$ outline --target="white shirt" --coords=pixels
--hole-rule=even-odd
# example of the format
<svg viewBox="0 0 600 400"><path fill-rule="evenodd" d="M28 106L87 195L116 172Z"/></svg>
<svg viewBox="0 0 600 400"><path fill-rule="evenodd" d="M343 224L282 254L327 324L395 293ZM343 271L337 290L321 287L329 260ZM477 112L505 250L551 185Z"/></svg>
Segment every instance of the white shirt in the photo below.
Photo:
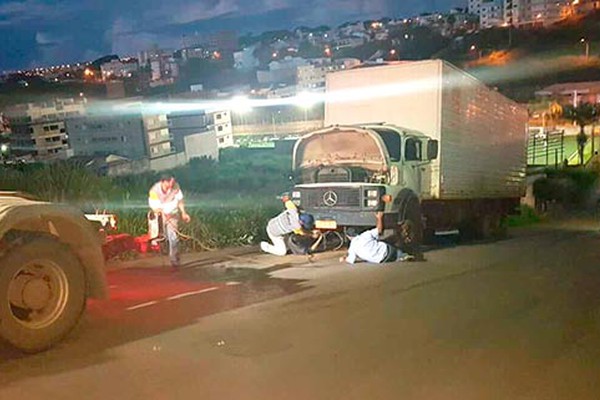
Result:
<svg viewBox="0 0 600 400"><path fill-rule="evenodd" d="M161 183L159 182L150 189L148 201L150 208L154 210L160 210L166 215L175 214L178 210L179 203L183 200L183 195L178 185L174 186L171 190L166 193L162 191Z"/></svg>
<svg viewBox="0 0 600 400"><path fill-rule="evenodd" d="M354 264L358 258L367 262L374 263L381 263L387 255L388 247L386 243L379 241L379 233L377 228L366 231L353 239L350 244L346 261L351 264Z"/></svg>

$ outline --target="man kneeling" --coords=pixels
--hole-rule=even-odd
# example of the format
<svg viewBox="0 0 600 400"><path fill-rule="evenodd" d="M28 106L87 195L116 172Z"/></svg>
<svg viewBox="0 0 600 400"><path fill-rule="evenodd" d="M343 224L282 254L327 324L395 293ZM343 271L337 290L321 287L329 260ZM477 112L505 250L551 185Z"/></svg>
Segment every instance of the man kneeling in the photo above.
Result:
<svg viewBox="0 0 600 400"><path fill-rule="evenodd" d="M271 243L263 241L260 245L262 251L268 253L279 256L285 256L288 251L285 238L290 234L294 233L300 235L311 235L314 228L314 219L312 215L300 211L292 201L287 198L283 199L286 210L270 220L267 226L267 233Z"/></svg>
<svg viewBox="0 0 600 400"><path fill-rule="evenodd" d="M413 256L404 253L395 247L379 239L383 231L383 213L379 211L376 215L376 228L364 232L351 240L347 255L341 258L340 261L353 264L360 260L367 262L376 264L400 261L410 261L415 260Z"/></svg>

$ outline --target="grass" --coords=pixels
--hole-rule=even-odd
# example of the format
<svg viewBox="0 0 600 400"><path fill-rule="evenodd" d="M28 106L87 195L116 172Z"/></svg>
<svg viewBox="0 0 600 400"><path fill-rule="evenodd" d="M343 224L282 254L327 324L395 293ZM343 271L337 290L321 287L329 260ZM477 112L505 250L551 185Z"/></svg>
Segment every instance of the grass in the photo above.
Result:
<svg viewBox="0 0 600 400"><path fill-rule="evenodd" d="M507 225L510 227L523 227L538 223L542 221L541 217L536 213L534 209L530 207L522 204L519 208L519 213L515 215L508 216L507 221Z"/></svg>

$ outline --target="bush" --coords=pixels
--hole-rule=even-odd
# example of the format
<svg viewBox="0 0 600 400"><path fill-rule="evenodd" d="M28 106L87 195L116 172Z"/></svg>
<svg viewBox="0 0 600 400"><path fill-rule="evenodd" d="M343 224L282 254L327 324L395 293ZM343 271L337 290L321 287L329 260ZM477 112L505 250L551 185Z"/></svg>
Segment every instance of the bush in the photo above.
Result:
<svg viewBox="0 0 600 400"><path fill-rule="evenodd" d="M598 177L596 172L580 169L565 169L561 170L547 170L547 177L537 180L534 184L533 188L536 199L543 201L555 201L567 207L580 207L585 205L595 187Z"/></svg>

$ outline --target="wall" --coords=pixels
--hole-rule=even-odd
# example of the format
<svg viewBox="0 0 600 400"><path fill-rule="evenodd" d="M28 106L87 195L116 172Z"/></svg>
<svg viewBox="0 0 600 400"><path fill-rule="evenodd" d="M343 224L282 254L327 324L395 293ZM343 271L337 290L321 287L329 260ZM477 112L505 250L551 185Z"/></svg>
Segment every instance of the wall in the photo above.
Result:
<svg viewBox="0 0 600 400"><path fill-rule="evenodd" d="M215 131L210 131L206 132L186 136L184 140L185 142L185 154L187 162L194 158L199 158L206 157L218 160L219 156L219 148L217 142L217 137Z"/></svg>

